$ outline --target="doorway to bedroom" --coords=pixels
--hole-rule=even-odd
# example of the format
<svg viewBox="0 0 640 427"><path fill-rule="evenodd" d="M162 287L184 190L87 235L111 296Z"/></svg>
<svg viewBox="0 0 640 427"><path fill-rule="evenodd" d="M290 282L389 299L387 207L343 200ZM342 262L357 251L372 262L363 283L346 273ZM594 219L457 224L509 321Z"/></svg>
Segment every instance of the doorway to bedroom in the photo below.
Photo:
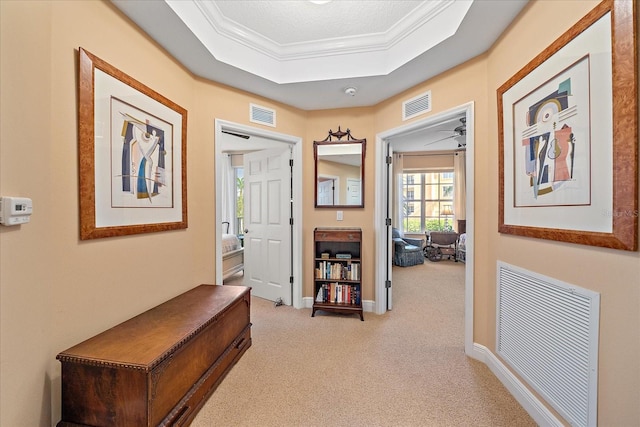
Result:
<svg viewBox="0 0 640 427"><path fill-rule="evenodd" d="M225 284L224 279L234 279L232 283L252 286L252 295L298 308L302 305L301 290L301 261L300 257L302 213L301 204L301 138L215 119L215 130L216 246L216 283Z"/></svg>
<svg viewBox="0 0 640 427"><path fill-rule="evenodd" d="M407 220L407 226L412 226L416 223L422 224L420 230L421 237L430 216L437 217L437 222L442 221L442 227L451 226L450 220L454 220L446 206L450 204L453 211L464 212L466 219L464 226L466 235L473 237L474 223L474 110L473 101L424 119L380 133L376 137L376 196L374 221L376 225L376 257L381 260L387 260L376 265L376 313L381 314L393 308L393 257L392 234L394 219L400 219L404 204L393 202L393 193L402 194L401 181L394 179L393 155L397 152L409 153L430 151L437 145L425 140L426 135L441 126L442 133L440 139L454 145L449 152L464 152L465 182L464 210L455 207L455 202L447 200L448 195L441 193L426 201L421 200L414 206L417 220ZM473 238L466 238L464 272L464 298L465 350L469 355L473 350L473 268L474 261ZM432 187L445 189L446 185L442 186L434 181L434 175L420 177L421 185L426 185L429 180ZM427 201L433 207L431 216L427 211ZM464 135L460 135L460 126L464 126ZM398 227L402 227L402 221L396 221ZM418 137L414 146L410 142ZM446 180L447 175L437 177ZM395 214L393 206L398 206ZM449 222L445 225L444 218ZM432 262L425 259L425 263ZM408 218L412 215L403 215Z"/></svg>

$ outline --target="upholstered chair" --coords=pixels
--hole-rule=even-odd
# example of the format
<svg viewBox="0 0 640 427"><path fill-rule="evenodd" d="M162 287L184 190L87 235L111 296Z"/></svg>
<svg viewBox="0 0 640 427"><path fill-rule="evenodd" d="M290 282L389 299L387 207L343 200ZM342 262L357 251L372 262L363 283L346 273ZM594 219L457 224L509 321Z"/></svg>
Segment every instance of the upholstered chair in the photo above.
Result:
<svg viewBox="0 0 640 427"><path fill-rule="evenodd" d="M394 265L405 267L412 266L420 264L424 264L423 239L414 239L405 237L401 237L399 231L395 228L392 229L393 249L393 261Z"/></svg>

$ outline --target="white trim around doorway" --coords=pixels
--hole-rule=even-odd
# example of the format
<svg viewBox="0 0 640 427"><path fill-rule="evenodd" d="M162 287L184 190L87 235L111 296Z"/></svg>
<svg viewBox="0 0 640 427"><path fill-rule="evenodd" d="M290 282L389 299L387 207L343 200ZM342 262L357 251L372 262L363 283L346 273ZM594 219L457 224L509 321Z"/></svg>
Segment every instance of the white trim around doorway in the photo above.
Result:
<svg viewBox="0 0 640 427"><path fill-rule="evenodd" d="M387 208L387 185L386 170L387 166L386 159L388 139L419 130L440 122L462 113L466 114L466 154L467 194L466 231L471 238L467 240L465 275L465 353L471 357L474 351L473 338L474 253L475 229L474 222L474 103L470 102L412 123L388 130L376 135L375 180L375 212L374 216L376 247L376 259L386 261L376 263L375 280L375 314L383 314L387 311L386 296L386 269L389 262L387 258L388 251L386 235L388 232L385 223Z"/></svg>
<svg viewBox="0 0 640 427"><path fill-rule="evenodd" d="M293 226L292 252L293 262L292 304L294 308L302 308L302 182L302 138L266 130L256 127L248 126L219 119L215 119L215 141L222 141L222 130L254 136L261 138L288 144L292 146L293 158ZM216 284L222 284L222 252L221 237L218 225L222 223L221 212L222 207L221 192L217 184L222 182L222 153L221 144L215 143L214 157L215 173L215 187L216 191L215 204L216 238L215 247L216 257L215 261L216 271Z"/></svg>

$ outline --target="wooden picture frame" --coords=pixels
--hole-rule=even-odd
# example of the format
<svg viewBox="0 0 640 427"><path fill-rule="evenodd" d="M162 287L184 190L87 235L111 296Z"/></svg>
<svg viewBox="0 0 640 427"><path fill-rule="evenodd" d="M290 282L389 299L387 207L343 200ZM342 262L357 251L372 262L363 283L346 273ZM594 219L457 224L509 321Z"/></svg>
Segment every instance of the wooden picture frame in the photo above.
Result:
<svg viewBox="0 0 640 427"><path fill-rule="evenodd" d="M499 233L633 251L638 250L638 88L635 2L605 0L597 6L497 90L499 153Z"/></svg>
<svg viewBox="0 0 640 427"><path fill-rule="evenodd" d="M186 151L187 111L183 108L87 51L79 48L79 165L80 203L80 239L84 240L187 228Z"/></svg>

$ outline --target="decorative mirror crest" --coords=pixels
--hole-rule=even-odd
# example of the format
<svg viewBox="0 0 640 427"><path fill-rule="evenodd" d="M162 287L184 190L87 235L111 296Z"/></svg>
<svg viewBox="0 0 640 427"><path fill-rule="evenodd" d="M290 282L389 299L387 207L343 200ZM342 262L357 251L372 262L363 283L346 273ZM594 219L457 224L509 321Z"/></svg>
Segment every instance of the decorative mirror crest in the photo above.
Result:
<svg viewBox="0 0 640 427"><path fill-rule="evenodd" d="M335 133L330 129L327 137L321 141L314 141L315 181L315 207L364 208L364 162L366 147L366 139L358 139L353 137L349 129L342 131L340 125Z"/></svg>
<svg viewBox="0 0 640 427"><path fill-rule="evenodd" d="M314 143L320 143L333 142L337 143L341 142L341 139L346 136L347 138L344 142L350 141L354 143L365 143L367 139L357 139L352 136L349 128L345 131L341 131L341 126L339 126L337 132L334 132L330 129L327 136L324 140L320 141L314 141ZM333 136L339 140L337 141L332 141Z"/></svg>

